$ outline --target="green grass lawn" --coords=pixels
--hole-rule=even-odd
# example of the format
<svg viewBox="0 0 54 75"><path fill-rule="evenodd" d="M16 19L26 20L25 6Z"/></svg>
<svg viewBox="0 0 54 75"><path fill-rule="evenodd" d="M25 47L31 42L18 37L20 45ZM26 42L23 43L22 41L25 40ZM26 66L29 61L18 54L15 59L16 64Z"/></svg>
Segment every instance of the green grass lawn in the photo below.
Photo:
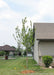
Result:
<svg viewBox="0 0 54 75"><path fill-rule="evenodd" d="M27 69L26 66L26 57L17 57L16 59L12 59L6 60L0 59L0 75L24 75L19 72L23 71ZM31 60L29 56L28 63L28 70L34 70L36 72L31 74L25 74L28 75L54 75L54 69L43 69L39 66L34 65L37 63L32 59Z"/></svg>

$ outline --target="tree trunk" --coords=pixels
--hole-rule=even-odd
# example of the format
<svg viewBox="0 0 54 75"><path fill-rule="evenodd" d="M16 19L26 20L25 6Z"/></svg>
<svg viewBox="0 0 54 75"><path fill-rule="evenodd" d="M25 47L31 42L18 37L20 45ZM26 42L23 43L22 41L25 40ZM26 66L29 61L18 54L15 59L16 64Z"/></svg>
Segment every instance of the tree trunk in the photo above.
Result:
<svg viewBox="0 0 54 75"><path fill-rule="evenodd" d="M34 60L34 47L32 48L33 50L33 54L32 55Z"/></svg>
<svg viewBox="0 0 54 75"><path fill-rule="evenodd" d="M26 66L28 69L28 58L27 53L28 55L28 50L26 48Z"/></svg>

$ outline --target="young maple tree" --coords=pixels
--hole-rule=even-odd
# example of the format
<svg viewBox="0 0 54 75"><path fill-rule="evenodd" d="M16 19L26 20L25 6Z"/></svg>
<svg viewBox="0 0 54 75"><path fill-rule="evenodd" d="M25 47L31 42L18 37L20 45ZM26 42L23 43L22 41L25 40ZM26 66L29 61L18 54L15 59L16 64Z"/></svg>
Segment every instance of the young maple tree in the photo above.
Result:
<svg viewBox="0 0 54 75"><path fill-rule="evenodd" d="M27 18L25 17L24 19L22 19L22 29L20 29L18 26L15 28L16 33L15 33L14 37L18 45L18 43L22 44L26 48L26 55L28 52L31 52L32 48L33 48L34 40L33 40L33 27L32 27L32 22L30 21L30 25L29 26L28 25L26 26L26 23L27 23ZM29 27L29 26L31 26Z"/></svg>

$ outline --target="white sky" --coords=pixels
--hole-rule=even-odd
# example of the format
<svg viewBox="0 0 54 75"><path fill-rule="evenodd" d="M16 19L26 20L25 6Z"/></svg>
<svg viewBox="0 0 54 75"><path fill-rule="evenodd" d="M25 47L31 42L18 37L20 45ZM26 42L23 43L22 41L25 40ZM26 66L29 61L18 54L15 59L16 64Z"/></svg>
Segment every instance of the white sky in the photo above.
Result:
<svg viewBox="0 0 54 75"><path fill-rule="evenodd" d="M22 24L21 26L21 22L22 18L27 17L28 21L30 20L34 23L35 22L54 22L54 0L0 0L0 46L3 45L7 44L12 46L16 46L16 43L13 37L13 33L16 31L14 31L16 26L18 25L21 29Z"/></svg>

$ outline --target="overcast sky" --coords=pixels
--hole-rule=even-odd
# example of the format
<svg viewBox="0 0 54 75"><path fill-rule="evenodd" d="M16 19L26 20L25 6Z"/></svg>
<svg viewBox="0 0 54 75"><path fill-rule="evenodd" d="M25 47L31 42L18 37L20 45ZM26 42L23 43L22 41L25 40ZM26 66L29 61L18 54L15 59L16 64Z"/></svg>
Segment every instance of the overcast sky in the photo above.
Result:
<svg viewBox="0 0 54 75"><path fill-rule="evenodd" d="M33 23L36 22L54 22L54 0L0 0L0 46L3 45L7 44L12 46L16 46L16 43L13 37L13 34L16 26L19 25L17 26L21 27L21 22L22 18L27 17L27 19L32 21Z"/></svg>

